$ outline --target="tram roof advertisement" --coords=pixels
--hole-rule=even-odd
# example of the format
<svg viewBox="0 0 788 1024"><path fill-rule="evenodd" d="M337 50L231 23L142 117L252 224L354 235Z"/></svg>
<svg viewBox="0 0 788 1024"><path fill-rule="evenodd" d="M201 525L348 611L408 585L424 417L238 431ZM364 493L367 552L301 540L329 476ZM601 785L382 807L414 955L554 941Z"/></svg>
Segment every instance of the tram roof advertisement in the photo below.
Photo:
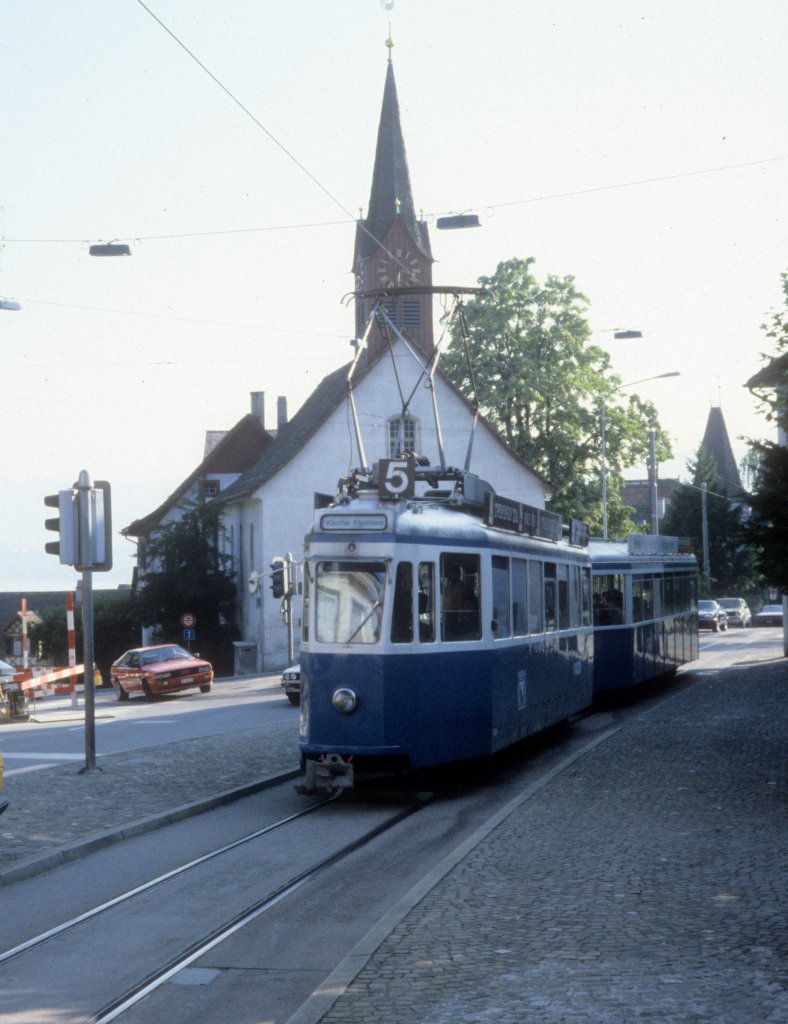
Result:
<svg viewBox="0 0 788 1024"><path fill-rule="evenodd" d="M562 537L562 520L558 514L524 504L488 491L485 496L485 525L513 532L553 541L559 541Z"/></svg>

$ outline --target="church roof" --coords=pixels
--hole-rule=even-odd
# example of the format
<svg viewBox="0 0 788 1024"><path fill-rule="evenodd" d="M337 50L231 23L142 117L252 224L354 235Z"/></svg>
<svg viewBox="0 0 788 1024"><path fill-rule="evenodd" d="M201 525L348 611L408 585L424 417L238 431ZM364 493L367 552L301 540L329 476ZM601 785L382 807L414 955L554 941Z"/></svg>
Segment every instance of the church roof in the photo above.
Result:
<svg viewBox="0 0 788 1024"><path fill-rule="evenodd" d="M280 429L274 441L244 473L219 496L221 501L230 501L247 497L273 477L296 456L334 412L346 400L348 391L347 380L351 363L347 363L324 378L292 419ZM479 420L511 457L541 482L549 493L555 493L555 487L524 460L502 439L494 427L480 414ZM381 351L369 363L357 365L353 379L354 389L388 353ZM436 368L436 376L459 397L471 412L470 402L440 370Z"/></svg>
<svg viewBox="0 0 788 1024"><path fill-rule="evenodd" d="M247 414L229 431L225 432L215 445L207 451L203 460L168 497L157 509L127 526L120 531L124 536L145 537L158 526L165 515L184 495L194 483L211 473L222 474L241 473L274 440L254 416Z"/></svg>
<svg viewBox="0 0 788 1024"><path fill-rule="evenodd" d="M729 495L734 495L742 491L742 483L737 464L733 453L721 408L717 407L712 407L709 412L706 428L701 445L713 458L716 464L718 474L725 485Z"/></svg>
<svg viewBox="0 0 788 1024"><path fill-rule="evenodd" d="M414 241L424 255L432 259L427 225L417 219L414 205L393 69L393 64L389 61L387 71L379 125L373 174L367 217L357 226L356 247L356 260L369 258L379 247L397 216L401 218Z"/></svg>

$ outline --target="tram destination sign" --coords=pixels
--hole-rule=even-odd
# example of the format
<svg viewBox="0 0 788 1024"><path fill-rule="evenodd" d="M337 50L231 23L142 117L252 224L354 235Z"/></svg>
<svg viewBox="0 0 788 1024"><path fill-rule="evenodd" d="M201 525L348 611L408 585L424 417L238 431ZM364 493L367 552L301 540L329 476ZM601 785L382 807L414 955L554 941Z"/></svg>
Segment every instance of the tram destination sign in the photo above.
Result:
<svg viewBox="0 0 788 1024"><path fill-rule="evenodd" d="M562 518L557 514L500 496L488 490L485 496L485 510L484 521L487 526L548 540L559 541L562 536Z"/></svg>
<svg viewBox="0 0 788 1024"><path fill-rule="evenodd" d="M385 531L388 524L386 513L333 513L321 513L320 518L320 528L325 531L352 532L374 532Z"/></svg>

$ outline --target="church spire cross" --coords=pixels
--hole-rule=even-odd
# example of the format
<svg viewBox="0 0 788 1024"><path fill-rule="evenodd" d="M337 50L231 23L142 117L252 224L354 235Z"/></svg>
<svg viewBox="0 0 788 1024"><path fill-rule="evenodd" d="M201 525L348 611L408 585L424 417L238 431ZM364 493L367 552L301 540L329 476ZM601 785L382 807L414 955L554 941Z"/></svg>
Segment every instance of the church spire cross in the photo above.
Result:
<svg viewBox="0 0 788 1024"><path fill-rule="evenodd" d="M392 52L395 42L392 37L391 32L391 28L389 24L389 33L388 37L385 42L385 44L388 50L388 62L391 63L392 61Z"/></svg>

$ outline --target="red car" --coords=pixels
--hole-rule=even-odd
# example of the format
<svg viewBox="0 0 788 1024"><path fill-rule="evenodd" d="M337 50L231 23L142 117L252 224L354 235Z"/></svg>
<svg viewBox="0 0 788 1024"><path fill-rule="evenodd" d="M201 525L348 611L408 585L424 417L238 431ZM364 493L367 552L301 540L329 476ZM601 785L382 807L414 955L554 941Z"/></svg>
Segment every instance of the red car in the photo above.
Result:
<svg viewBox="0 0 788 1024"><path fill-rule="evenodd" d="M111 682L120 701L127 700L133 692L143 693L149 701L156 695L183 691L187 689L198 688L203 694L210 691L213 678L213 670L210 663L192 655L179 645L165 644L156 646L133 649L114 662L111 668Z"/></svg>

